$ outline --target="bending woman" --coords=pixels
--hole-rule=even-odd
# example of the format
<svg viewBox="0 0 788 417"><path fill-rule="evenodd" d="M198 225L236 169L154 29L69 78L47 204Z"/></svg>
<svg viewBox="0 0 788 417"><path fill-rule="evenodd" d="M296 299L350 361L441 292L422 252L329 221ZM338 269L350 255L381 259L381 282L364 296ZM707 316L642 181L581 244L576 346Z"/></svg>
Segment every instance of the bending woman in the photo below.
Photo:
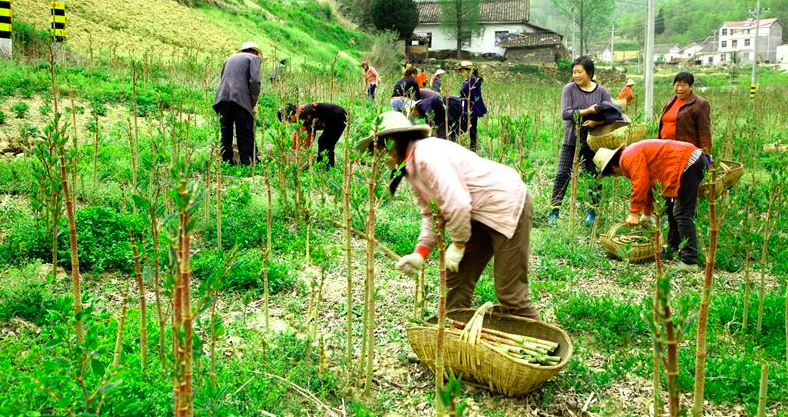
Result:
<svg viewBox="0 0 788 417"><path fill-rule="evenodd" d="M335 162L334 149L346 127L347 119L347 112L343 107L329 103L310 103L297 106L293 104L287 104L285 109L279 110L278 117L281 122L286 119L291 123L301 122L301 130L307 134L305 141L300 141L299 132L295 132L293 148L303 148L311 146L316 130L324 130L318 139L318 150L317 163L324 161L324 153L327 158L326 167L333 167Z"/></svg>

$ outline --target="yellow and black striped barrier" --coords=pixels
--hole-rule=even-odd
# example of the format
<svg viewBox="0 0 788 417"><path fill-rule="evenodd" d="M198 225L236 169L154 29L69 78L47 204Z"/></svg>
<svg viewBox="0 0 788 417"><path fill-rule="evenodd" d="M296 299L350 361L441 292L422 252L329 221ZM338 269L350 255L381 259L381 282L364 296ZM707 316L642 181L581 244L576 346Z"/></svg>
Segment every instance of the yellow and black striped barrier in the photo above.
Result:
<svg viewBox="0 0 788 417"><path fill-rule="evenodd" d="M0 0L0 39L11 39L12 35L12 17L11 0Z"/></svg>
<svg viewBox="0 0 788 417"><path fill-rule="evenodd" d="M65 28L66 24L65 3L56 1L51 3L51 25L50 34L54 41L59 42L63 42L66 37L66 32Z"/></svg>
<svg viewBox="0 0 788 417"><path fill-rule="evenodd" d="M750 99L754 99L756 94L757 89L757 85L755 84L751 84L750 89L750 93L749 95Z"/></svg>

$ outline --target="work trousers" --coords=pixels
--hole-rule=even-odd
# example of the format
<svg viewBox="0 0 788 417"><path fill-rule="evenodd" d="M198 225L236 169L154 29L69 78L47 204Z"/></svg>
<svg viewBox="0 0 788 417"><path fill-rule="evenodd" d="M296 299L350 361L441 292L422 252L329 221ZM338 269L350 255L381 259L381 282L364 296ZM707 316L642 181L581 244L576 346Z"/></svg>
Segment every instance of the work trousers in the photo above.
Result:
<svg viewBox="0 0 788 417"><path fill-rule="evenodd" d="M669 227L668 236L668 245L673 252L678 251L682 242L686 240L686 244L680 249L679 258L685 264L698 264L698 241L695 221L698 195L698 191L708 164L706 157L701 157L682 174L677 198L666 198L666 209Z"/></svg>
<svg viewBox="0 0 788 417"><path fill-rule="evenodd" d="M560 152L557 171L554 183L551 201L551 206L556 208L561 207L567 188L570 182L570 178L573 166L573 162L575 149L575 145L571 145L563 144ZM581 142L579 153L580 165L584 171L595 176L597 173L597 169L593 162L593 158L595 154L585 142ZM600 201L602 185L596 181L589 189L589 196L591 200L591 206L596 207Z"/></svg>
<svg viewBox="0 0 788 417"><path fill-rule="evenodd" d="M375 94L377 86L378 85L372 84L371 83L368 87L367 92L367 97L370 101L374 101L375 99Z"/></svg>
<svg viewBox="0 0 788 417"><path fill-rule="evenodd" d="M342 135L346 127L346 123L344 119L340 122L335 122L325 128L317 140L318 142L318 151L317 162L320 163L324 161L324 158L327 158L326 165L328 167L333 167L335 164L335 147Z"/></svg>
<svg viewBox="0 0 788 417"><path fill-rule="evenodd" d="M462 117L460 122L461 132L469 132L470 140L469 150L476 152L477 146L477 134L478 116L472 112L469 118L466 112Z"/></svg>
<svg viewBox="0 0 788 417"><path fill-rule="evenodd" d="M233 165L233 133L235 132L240 159L240 163L246 165L250 165L253 157L254 144L254 118L248 111L239 105L233 102L222 102L217 110L220 116L222 151L222 160Z"/></svg>
<svg viewBox="0 0 788 417"><path fill-rule="evenodd" d="M475 286L489 261L494 257L494 279L496 295L499 301L512 314L535 319L539 319L537 310L530 298L528 280L530 241L530 235L533 219L533 196L528 192L515 233L510 239L486 225L476 221L471 221L471 236L465 247L464 255L457 272L447 272L447 309L471 308L471 301Z"/></svg>

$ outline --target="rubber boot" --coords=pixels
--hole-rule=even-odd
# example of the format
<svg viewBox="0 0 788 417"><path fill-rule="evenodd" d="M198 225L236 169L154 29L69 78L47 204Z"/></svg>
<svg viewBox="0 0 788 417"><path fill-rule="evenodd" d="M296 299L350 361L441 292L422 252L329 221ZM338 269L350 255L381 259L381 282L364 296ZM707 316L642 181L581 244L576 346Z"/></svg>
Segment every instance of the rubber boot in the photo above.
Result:
<svg viewBox="0 0 788 417"><path fill-rule="evenodd" d="M585 223L587 227L592 227L595 221L596 217L596 213L594 209L590 208L588 208L586 212L586 214Z"/></svg>
<svg viewBox="0 0 788 417"><path fill-rule="evenodd" d="M550 226L554 226L557 222L559 216L559 212L560 212L559 208L553 208L550 213L548 217L548 223Z"/></svg>

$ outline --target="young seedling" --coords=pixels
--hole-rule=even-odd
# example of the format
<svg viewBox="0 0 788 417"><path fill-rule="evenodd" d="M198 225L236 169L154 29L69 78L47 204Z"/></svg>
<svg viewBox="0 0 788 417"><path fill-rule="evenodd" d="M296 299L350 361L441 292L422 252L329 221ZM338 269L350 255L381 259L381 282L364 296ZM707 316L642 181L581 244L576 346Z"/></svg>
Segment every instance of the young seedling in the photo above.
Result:
<svg viewBox="0 0 788 417"><path fill-rule="evenodd" d="M438 319L436 340L435 371L436 402L437 416L442 417L445 415L445 405L441 395L444 390L444 377L445 369L444 365L445 357L445 349L446 299L447 290L446 281L445 254L445 235L437 203L431 201L432 209L433 227L437 236L437 244L439 255L439 283L438 306Z"/></svg>

